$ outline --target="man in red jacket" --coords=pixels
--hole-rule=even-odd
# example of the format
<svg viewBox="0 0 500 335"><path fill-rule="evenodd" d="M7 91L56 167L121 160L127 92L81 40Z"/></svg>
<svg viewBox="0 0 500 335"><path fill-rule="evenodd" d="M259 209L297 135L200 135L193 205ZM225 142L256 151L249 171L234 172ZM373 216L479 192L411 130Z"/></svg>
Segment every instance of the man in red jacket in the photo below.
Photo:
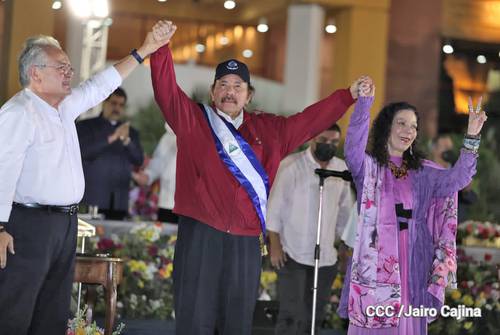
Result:
<svg viewBox="0 0 500 335"><path fill-rule="evenodd" d="M253 312L258 292L265 225L266 200L281 160L299 146L337 121L346 111L357 96L358 80L348 89L338 90L326 98L308 107L302 112L287 118L260 112L249 113L243 109L254 94L247 66L233 58L218 65L211 90L212 106L200 105L191 100L177 85L171 52L166 45L151 56L152 81L156 100L167 122L176 134L178 147L175 203L174 212L180 215L178 235L174 261L174 294L176 321L176 333L184 335L205 334L213 335L215 328L222 334L251 335ZM168 21L163 21L153 32L158 42L168 42L175 32L176 26Z"/></svg>

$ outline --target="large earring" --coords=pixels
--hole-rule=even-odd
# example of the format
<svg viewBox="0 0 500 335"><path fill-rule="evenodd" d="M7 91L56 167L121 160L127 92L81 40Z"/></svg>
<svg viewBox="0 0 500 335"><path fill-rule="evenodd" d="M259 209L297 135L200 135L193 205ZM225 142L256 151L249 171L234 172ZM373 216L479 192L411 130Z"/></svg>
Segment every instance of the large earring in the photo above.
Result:
<svg viewBox="0 0 500 335"><path fill-rule="evenodd" d="M413 153L412 146L410 146L410 155L413 156Z"/></svg>

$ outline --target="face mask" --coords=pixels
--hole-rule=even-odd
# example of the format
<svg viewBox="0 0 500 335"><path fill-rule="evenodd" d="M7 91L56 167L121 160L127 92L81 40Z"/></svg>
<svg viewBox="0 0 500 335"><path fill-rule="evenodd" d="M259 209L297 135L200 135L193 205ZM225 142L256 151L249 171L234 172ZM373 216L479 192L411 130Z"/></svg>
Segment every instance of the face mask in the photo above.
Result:
<svg viewBox="0 0 500 335"><path fill-rule="evenodd" d="M332 144L322 143L316 143L316 148L314 152L315 157L320 161L325 162L329 161L331 159L335 156L337 148L336 146Z"/></svg>
<svg viewBox="0 0 500 335"><path fill-rule="evenodd" d="M456 162L457 158L453 150L446 150L441 154L441 158L445 161L451 164L453 164Z"/></svg>

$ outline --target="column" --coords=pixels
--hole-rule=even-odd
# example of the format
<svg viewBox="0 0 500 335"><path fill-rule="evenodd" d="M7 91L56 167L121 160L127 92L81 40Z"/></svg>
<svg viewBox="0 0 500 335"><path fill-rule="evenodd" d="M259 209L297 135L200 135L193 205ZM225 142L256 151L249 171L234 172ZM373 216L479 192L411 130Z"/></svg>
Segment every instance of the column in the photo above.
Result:
<svg viewBox="0 0 500 335"><path fill-rule="evenodd" d="M324 10L318 5L313 4L309 5L297 5L291 5L288 9L287 34L287 43L284 82L283 111L288 114L293 114L300 111L305 107L318 100L320 80L319 74L320 64L320 52L322 32L324 20Z"/></svg>

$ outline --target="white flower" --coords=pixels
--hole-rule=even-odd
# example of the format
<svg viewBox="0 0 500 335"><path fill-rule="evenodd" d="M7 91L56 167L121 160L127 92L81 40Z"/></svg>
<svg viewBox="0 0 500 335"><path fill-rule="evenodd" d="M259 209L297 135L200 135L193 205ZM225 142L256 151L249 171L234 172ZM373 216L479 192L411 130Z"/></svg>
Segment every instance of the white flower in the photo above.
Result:
<svg viewBox="0 0 500 335"><path fill-rule="evenodd" d="M271 299L271 298L267 291L265 290L263 290L261 294L258 299L258 300L265 301L270 301Z"/></svg>
<svg viewBox="0 0 500 335"><path fill-rule="evenodd" d="M130 231L130 233L134 234L138 232L138 231L146 228L147 227L146 223L140 223L133 227Z"/></svg>
<svg viewBox="0 0 500 335"><path fill-rule="evenodd" d="M149 302L151 307L153 311L159 309L161 306L162 305L160 300L150 300L150 302Z"/></svg>
<svg viewBox="0 0 500 335"><path fill-rule="evenodd" d="M148 265L144 274L144 278L147 280L153 280L154 276L154 275L158 270L158 269L154 263L148 263Z"/></svg>
<svg viewBox="0 0 500 335"><path fill-rule="evenodd" d="M120 237L116 234L114 233L110 235L110 239L116 244L122 243L121 242Z"/></svg>

